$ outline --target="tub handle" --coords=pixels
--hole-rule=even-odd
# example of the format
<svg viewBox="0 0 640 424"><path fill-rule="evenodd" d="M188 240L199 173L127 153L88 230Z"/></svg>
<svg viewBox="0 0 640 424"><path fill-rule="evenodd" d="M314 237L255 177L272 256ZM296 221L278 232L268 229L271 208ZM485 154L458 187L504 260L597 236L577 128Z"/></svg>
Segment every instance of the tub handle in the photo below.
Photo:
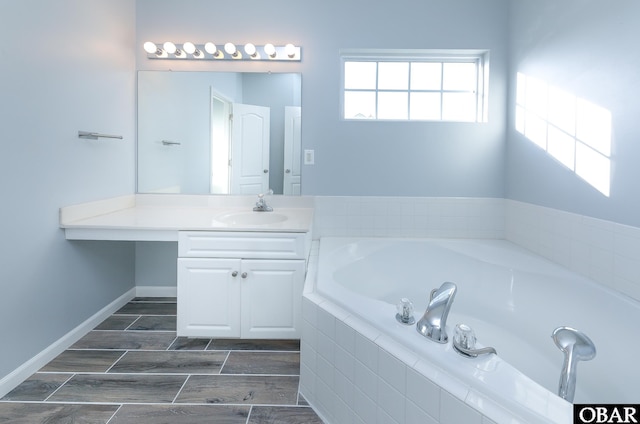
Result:
<svg viewBox="0 0 640 424"><path fill-rule="evenodd" d="M465 324L457 324L455 330L453 341L453 347L456 352L465 357L475 358L484 354L497 354L496 349L492 347L475 348L476 340L475 334L472 328Z"/></svg>
<svg viewBox="0 0 640 424"><path fill-rule="evenodd" d="M474 358L484 354L497 354L496 349L492 347L488 347L476 349L466 349L454 342L453 346L456 351L464 356Z"/></svg>

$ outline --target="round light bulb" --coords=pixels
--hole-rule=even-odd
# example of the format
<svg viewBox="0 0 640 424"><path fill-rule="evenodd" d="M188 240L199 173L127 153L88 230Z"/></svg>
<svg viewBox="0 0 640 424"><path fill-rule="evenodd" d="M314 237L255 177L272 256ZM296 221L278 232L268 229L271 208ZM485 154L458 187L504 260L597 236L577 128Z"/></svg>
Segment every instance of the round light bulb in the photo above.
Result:
<svg viewBox="0 0 640 424"><path fill-rule="evenodd" d="M169 54L173 54L176 53L177 49L177 48L174 43L170 42L165 42L163 45L164 50Z"/></svg>
<svg viewBox="0 0 640 424"><path fill-rule="evenodd" d="M264 46L264 50L267 55L273 58L276 54L276 50L274 45L270 43L269 43Z"/></svg>
<svg viewBox="0 0 640 424"><path fill-rule="evenodd" d="M188 54L192 54L196 52L196 47L193 43L189 42L187 42L183 44L183 50Z"/></svg>
<svg viewBox="0 0 640 424"><path fill-rule="evenodd" d="M295 56L296 50L295 46L292 44L286 44L285 47L285 53L286 53L288 57L292 58Z"/></svg>
<svg viewBox="0 0 640 424"><path fill-rule="evenodd" d="M215 55L217 52L217 47L214 43L210 42L207 42L204 46L205 51L208 53L212 55Z"/></svg>
<svg viewBox="0 0 640 424"><path fill-rule="evenodd" d="M144 43L143 47L146 52L150 54L157 54L159 49L158 48L155 43L149 41Z"/></svg>
<svg viewBox="0 0 640 424"><path fill-rule="evenodd" d="M236 46L232 43L229 42L224 45L224 49L226 53L233 56L235 55L237 51Z"/></svg>
<svg viewBox="0 0 640 424"><path fill-rule="evenodd" d="M250 56L254 57L256 54L256 49L255 45L251 43L247 43L244 47L245 52Z"/></svg>

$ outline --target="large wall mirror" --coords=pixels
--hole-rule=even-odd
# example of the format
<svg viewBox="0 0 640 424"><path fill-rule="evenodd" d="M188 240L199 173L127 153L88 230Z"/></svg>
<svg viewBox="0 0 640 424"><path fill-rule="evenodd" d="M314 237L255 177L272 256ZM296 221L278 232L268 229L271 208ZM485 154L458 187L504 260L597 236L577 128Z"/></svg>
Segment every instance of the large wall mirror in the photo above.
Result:
<svg viewBox="0 0 640 424"><path fill-rule="evenodd" d="M137 160L137 192L142 193L230 194L257 194L272 189L276 194L299 195L301 191L300 171L301 151L301 75L293 73L175 72L171 71L138 71Z"/></svg>

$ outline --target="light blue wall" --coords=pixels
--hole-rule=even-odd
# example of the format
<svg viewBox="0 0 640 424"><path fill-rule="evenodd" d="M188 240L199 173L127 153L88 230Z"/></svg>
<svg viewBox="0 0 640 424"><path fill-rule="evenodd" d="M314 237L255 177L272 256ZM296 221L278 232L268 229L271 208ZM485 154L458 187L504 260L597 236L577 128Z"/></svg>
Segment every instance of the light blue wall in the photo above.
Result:
<svg viewBox="0 0 640 424"><path fill-rule="evenodd" d="M0 5L0 124L1 131L0 178L2 237L0 241L0 336L2 343L0 358L0 379L133 287L134 277L133 244L66 241L58 222L58 209L62 206L131 193L134 189L134 129L135 75L134 40L135 8L131 0L1 0ZM124 141L83 141L77 138L78 129L124 135Z"/></svg>
<svg viewBox="0 0 640 424"><path fill-rule="evenodd" d="M386 2L328 0L302 3L292 0L215 2L204 0L137 0L137 68L145 69L300 72L302 76L302 130L303 148L315 150L316 165L302 167L303 194L321 195L497 196L503 196L506 86L507 0L401 0ZM340 71L339 50L345 48L403 48L407 49L472 48L491 50L489 124L371 122L343 122L339 117ZM166 40L221 43L232 41L240 44L251 41L257 44L292 42L302 47L302 61L298 63L250 63L198 61L185 62L149 60L141 46L146 41L162 42Z"/></svg>
<svg viewBox="0 0 640 424"><path fill-rule="evenodd" d="M584 182L514 130L513 120L514 99L512 94L509 104L508 139L506 169L506 193L509 198L640 227L640 166L640 149L638 120L640 116L640 57L638 53L640 2L633 0L606 2L598 0L539 0L534 2L526 0L512 0L509 18L511 47L510 52L510 88L515 90L515 72L521 72L540 79L609 110L612 114L613 128L611 196L604 196Z"/></svg>

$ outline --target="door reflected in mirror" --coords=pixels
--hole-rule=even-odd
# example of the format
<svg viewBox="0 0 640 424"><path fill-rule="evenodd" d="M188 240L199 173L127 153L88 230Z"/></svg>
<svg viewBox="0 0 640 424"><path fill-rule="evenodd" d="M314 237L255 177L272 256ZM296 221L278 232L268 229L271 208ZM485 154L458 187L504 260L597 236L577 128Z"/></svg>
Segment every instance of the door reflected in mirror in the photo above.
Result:
<svg viewBox="0 0 640 424"><path fill-rule="evenodd" d="M292 73L173 72L169 71L138 71L138 86L137 191L141 193L228 194L258 194L273 188L275 194L299 195L301 191L300 171L301 159L301 75Z"/></svg>

